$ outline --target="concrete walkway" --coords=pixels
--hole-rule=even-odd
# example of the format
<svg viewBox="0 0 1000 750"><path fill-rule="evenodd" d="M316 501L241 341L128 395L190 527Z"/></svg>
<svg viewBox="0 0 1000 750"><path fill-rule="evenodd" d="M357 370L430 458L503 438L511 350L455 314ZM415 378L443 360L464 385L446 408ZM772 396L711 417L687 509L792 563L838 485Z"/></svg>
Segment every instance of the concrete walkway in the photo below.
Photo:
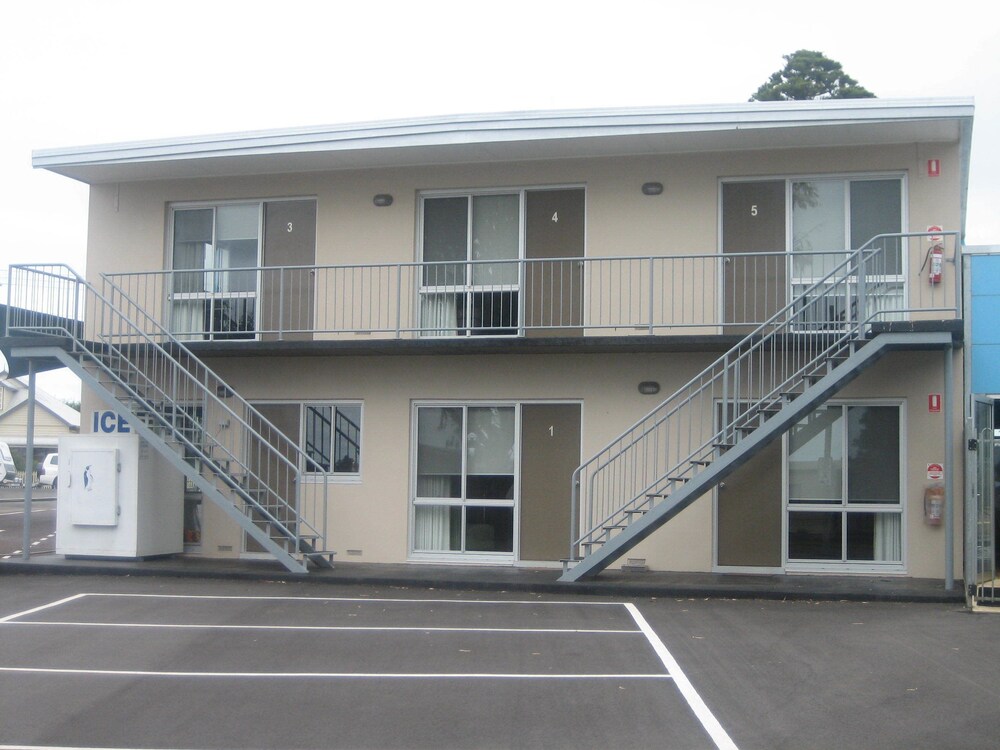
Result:
<svg viewBox="0 0 1000 750"><path fill-rule="evenodd" d="M560 570L498 566L461 566L406 564L337 563L333 570L317 570L305 575L290 573L274 561L210 559L180 556L139 561L67 559L57 555L39 555L27 561L12 559L0 562L0 575L23 574L148 576L245 580L282 580L341 585L382 585L408 587L571 594L616 597L661 597L924 602L965 604L961 580L950 591L945 589L944 580L881 576L741 575L735 574L604 571L593 580L568 584L558 582Z"/></svg>

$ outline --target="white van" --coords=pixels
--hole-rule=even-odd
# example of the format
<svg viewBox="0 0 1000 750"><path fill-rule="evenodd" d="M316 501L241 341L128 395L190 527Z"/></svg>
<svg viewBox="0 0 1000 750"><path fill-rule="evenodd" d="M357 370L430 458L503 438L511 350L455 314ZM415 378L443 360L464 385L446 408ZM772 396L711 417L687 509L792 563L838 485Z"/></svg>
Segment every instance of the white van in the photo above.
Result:
<svg viewBox="0 0 1000 750"><path fill-rule="evenodd" d="M5 482L12 482L16 477L16 470L12 455L8 444L4 442L0 442L0 483Z"/></svg>

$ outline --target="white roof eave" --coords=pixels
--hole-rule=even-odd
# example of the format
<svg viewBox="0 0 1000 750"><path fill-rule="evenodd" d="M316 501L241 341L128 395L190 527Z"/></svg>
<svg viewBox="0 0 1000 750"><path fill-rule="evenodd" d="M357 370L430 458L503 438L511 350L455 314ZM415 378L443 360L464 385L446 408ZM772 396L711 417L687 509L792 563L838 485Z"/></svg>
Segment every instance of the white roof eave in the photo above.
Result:
<svg viewBox="0 0 1000 750"><path fill-rule="evenodd" d="M486 114L237 133L34 151L32 165L91 184L104 182L401 166L441 163L470 163L517 159L537 159L638 154L932 141L961 141L975 111L972 99L881 100L862 99L631 109Z"/></svg>

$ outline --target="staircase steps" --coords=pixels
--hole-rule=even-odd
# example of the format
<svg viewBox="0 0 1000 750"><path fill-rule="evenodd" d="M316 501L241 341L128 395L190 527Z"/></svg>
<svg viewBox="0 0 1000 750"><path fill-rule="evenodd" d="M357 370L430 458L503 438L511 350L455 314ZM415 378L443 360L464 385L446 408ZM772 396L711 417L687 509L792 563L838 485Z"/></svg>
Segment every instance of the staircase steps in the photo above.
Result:
<svg viewBox="0 0 1000 750"><path fill-rule="evenodd" d="M326 481L321 483L324 496L316 502L319 518L304 515L294 495L302 485L297 474L308 459L295 442L274 427L110 279L102 276L100 289L63 265L11 267L11 292L28 299L33 289L47 289L48 301L59 309L87 311L93 340L82 339L83 326L67 325L62 331L70 346L45 347L45 352L72 370L97 397L125 418L137 433L256 541L293 572L306 572L308 564L330 565L333 552L325 549ZM215 425L204 422L202 415L225 413L225 444L213 433ZM7 327L27 335L52 335L30 319L23 326ZM196 417L185 404L200 403L204 414Z"/></svg>

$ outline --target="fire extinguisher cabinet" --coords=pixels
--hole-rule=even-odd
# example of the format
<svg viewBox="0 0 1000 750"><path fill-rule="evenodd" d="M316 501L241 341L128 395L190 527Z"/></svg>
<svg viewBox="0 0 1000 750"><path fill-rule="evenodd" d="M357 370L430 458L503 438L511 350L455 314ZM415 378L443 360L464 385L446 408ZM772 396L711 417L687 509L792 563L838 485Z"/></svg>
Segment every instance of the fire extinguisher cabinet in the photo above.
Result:
<svg viewBox="0 0 1000 750"><path fill-rule="evenodd" d="M71 557L118 558L136 559L183 552L183 480L181 474L136 434L94 434L64 437L59 442L59 471L57 495L56 553Z"/></svg>

